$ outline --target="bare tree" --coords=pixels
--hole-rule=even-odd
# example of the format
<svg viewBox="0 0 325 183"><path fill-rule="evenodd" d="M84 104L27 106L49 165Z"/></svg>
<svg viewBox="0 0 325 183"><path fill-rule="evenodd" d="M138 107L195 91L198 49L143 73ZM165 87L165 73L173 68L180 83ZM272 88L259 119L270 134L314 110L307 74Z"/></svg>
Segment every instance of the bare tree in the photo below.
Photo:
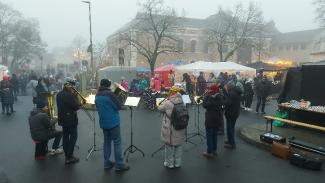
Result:
<svg viewBox="0 0 325 183"><path fill-rule="evenodd" d="M317 13L316 20L319 22L320 26L320 27L324 28L325 26L325 0L313 0L313 4L315 5L316 9L316 15Z"/></svg>
<svg viewBox="0 0 325 183"><path fill-rule="evenodd" d="M136 32L138 36L133 36L129 33L121 33L122 40L126 40L130 46L135 47L138 53L144 57L149 64L151 72L153 75L156 62L158 57L163 54L167 54L177 52L176 44L178 40L173 36L173 32L178 20L175 9L170 8L165 6L162 0L147 0L146 2L140 5L142 8L142 13L138 14L136 21L131 30Z"/></svg>
<svg viewBox="0 0 325 183"><path fill-rule="evenodd" d="M99 63L101 65L106 63L107 59L107 58L109 55L106 43L104 42L99 42L94 45L94 56L96 61L97 59L97 63Z"/></svg>
<svg viewBox="0 0 325 183"><path fill-rule="evenodd" d="M258 58L256 59L259 61L261 61L261 58L263 54L266 54L267 50L267 38L266 33L265 26L261 24L257 27L256 32L257 33L256 38L252 39L253 40L252 43L253 48L255 48L256 52L255 52Z"/></svg>
<svg viewBox="0 0 325 183"><path fill-rule="evenodd" d="M223 62L227 61L241 46L245 44L247 40L255 36L259 25L263 24L262 12L257 4L253 2L251 2L246 10L242 4L237 4L234 9L234 11L225 11L220 7L216 15L212 16L208 21L209 21L207 28L210 41L217 46L217 50L219 54L219 61Z"/></svg>

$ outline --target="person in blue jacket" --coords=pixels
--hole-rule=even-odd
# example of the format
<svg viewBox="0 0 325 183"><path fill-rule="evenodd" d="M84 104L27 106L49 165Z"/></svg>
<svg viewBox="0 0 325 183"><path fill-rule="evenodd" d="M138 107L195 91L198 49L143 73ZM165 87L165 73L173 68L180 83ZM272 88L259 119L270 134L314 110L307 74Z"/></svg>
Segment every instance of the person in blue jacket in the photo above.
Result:
<svg viewBox="0 0 325 183"><path fill-rule="evenodd" d="M102 128L104 136L104 169L112 169L115 165L115 171L118 172L129 170L129 166L125 164L123 160L122 149L121 137L120 128L120 121L119 110L121 110L121 103L118 99L116 95L110 90L111 82L107 79L101 79L100 86L97 93L95 98L95 102L99 117L100 128ZM111 144L113 140L114 147L115 163L110 161L111 149Z"/></svg>

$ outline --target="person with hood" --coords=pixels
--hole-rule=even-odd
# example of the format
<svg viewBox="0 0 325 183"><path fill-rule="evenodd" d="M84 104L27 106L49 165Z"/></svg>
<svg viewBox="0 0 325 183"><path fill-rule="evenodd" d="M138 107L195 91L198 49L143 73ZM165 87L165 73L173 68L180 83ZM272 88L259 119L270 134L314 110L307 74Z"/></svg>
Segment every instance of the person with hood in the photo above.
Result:
<svg viewBox="0 0 325 183"><path fill-rule="evenodd" d="M174 106L174 105L179 104L183 104L183 102L181 94L180 95L181 90L178 86L174 86L170 88L167 99L161 103L158 107L158 110L163 113L161 131L161 139L165 145L165 157L163 165L168 168L178 168L181 166L182 158L182 144L184 143L185 139L185 133L186 129L176 130L173 126L171 122L171 117Z"/></svg>
<svg viewBox="0 0 325 183"><path fill-rule="evenodd" d="M270 92L271 88L271 82L267 79L268 78L264 75L261 80L261 81L257 83L256 88L257 102L256 109L256 113L259 113L260 104L261 106L262 104L261 109L261 113L264 114L265 114L265 106L266 100Z"/></svg>
<svg viewBox="0 0 325 183"><path fill-rule="evenodd" d="M10 79L8 75L4 75L3 78L3 79L0 83L1 103L2 101L2 114L10 115L16 111L13 110L14 96L13 91L13 87L11 83L10 84Z"/></svg>
<svg viewBox="0 0 325 183"><path fill-rule="evenodd" d="M202 96L205 92L207 84L205 79L204 77L204 73L202 72L200 72L200 74L198 78L197 79L197 90L198 88L197 96Z"/></svg>
<svg viewBox="0 0 325 183"><path fill-rule="evenodd" d="M253 85L253 81L252 79L248 79L244 84L244 104L245 110L250 111L251 111L251 106L253 99L254 93L252 83Z"/></svg>
<svg viewBox="0 0 325 183"><path fill-rule="evenodd" d="M41 77L40 79L39 77L38 83L35 89L36 93L37 93L36 102L36 107L39 108L41 107L39 106L47 105L48 103L47 96L49 91L48 86L45 79Z"/></svg>
<svg viewBox="0 0 325 183"><path fill-rule="evenodd" d="M203 156L210 158L215 157L213 156L217 154L217 139L218 127L221 126L220 123L223 123L223 113L224 97L220 94L219 89L219 87L215 84L207 88L207 94L208 95L203 98L203 107L206 109L205 116L206 140L207 146L207 151L203 152Z"/></svg>
<svg viewBox="0 0 325 183"><path fill-rule="evenodd" d="M122 145L120 125L120 119L119 110L121 110L122 105L114 93L110 90L111 82L107 79L102 79L100 82L100 86L96 95L95 100L96 107L98 111L100 128L102 128L104 136L104 142L103 146L104 152L104 169L110 169L114 167L116 172L120 172L129 170L129 166L125 164L123 160L122 149ZM110 161L111 149L111 145L113 141L114 147L115 163Z"/></svg>
<svg viewBox="0 0 325 183"><path fill-rule="evenodd" d="M48 108L44 104L39 106L40 108L35 109L30 113L29 120L29 124L31 136L34 141L38 141L40 143L44 143L47 145L48 141L54 138L54 143L53 141L52 149L48 152L50 152L50 155L54 155L63 153L63 150L59 148L60 143L62 136L62 131L55 130L53 127L56 122L57 121L51 121L48 114ZM38 156L40 152L35 152L35 158L40 158Z"/></svg>
<svg viewBox="0 0 325 183"><path fill-rule="evenodd" d="M235 85L231 82L225 86L225 94L226 100L225 105L226 103L225 112L226 124L227 138L228 140L224 142L224 147L229 148L234 148L236 147L235 140L235 127L236 121L239 116L240 112L241 92L240 88Z"/></svg>

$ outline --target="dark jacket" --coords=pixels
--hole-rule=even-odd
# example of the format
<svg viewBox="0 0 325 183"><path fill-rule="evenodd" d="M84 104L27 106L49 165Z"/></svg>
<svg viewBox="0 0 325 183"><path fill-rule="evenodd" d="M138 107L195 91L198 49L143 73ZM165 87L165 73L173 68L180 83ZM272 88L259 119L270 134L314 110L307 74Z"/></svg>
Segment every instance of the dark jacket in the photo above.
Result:
<svg viewBox="0 0 325 183"><path fill-rule="evenodd" d="M12 85L11 85L10 81L8 81L2 80L0 83L0 88L1 102L4 104L13 104L14 102L14 98Z"/></svg>
<svg viewBox="0 0 325 183"><path fill-rule="evenodd" d="M205 78L203 76L199 76L197 79L197 85L198 85L197 87L198 91L198 95L201 96L203 95L206 89L207 84Z"/></svg>
<svg viewBox="0 0 325 183"><path fill-rule="evenodd" d="M228 92L226 92L226 100L225 117L228 119L237 119L239 115L240 111L241 92L240 88L239 88L235 86L232 86L228 88Z"/></svg>
<svg viewBox="0 0 325 183"><path fill-rule="evenodd" d="M66 127L73 126L77 126L78 124L77 110L80 108L80 103L77 97L65 89L64 89L58 93L56 98L58 113L58 124L61 126Z"/></svg>
<svg viewBox="0 0 325 183"><path fill-rule="evenodd" d="M203 106L206 110L205 115L205 124L206 128L214 128L220 126L220 125L223 121L223 111L222 113L224 102L224 97L220 94L219 93L214 96L209 95L204 98L203 101Z"/></svg>
<svg viewBox="0 0 325 183"><path fill-rule="evenodd" d="M39 109L34 109L36 110L31 111L29 118L29 123L31 136L33 140L38 141L46 140L47 136L51 130L51 124L49 116L44 112Z"/></svg>
<svg viewBox="0 0 325 183"><path fill-rule="evenodd" d="M261 80L257 83L256 90L257 96L259 96L265 98L270 94L271 86L271 82L267 80Z"/></svg>
<svg viewBox="0 0 325 183"><path fill-rule="evenodd" d="M98 111L100 127L103 129L110 129L116 127L120 125L120 120L119 111L121 108L121 103L113 92L108 88L104 87L100 87L96 95L95 100L96 107Z"/></svg>
<svg viewBox="0 0 325 183"><path fill-rule="evenodd" d="M251 82L245 82L244 87L244 95L245 97L249 97L254 95L253 87Z"/></svg>

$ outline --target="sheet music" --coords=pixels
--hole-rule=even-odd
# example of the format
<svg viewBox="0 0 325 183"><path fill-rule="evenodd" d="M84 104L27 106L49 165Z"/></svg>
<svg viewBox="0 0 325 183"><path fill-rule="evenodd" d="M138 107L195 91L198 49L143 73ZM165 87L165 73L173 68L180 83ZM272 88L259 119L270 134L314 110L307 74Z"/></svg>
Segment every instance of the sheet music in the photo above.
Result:
<svg viewBox="0 0 325 183"><path fill-rule="evenodd" d="M137 107L139 103L140 99L140 97L127 97L126 101L125 101L124 105L127 106Z"/></svg>
<svg viewBox="0 0 325 183"><path fill-rule="evenodd" d="M182 99L184 104L191 104L191 100L189 96L190 95L182 95Z"/></svg>

